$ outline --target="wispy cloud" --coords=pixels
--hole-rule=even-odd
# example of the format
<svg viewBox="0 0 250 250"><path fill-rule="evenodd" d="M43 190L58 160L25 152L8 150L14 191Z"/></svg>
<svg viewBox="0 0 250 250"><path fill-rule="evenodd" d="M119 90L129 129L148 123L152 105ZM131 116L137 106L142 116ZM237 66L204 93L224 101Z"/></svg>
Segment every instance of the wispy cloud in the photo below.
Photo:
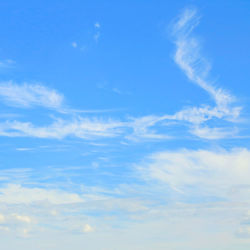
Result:
<svg viewBox="0 0 250 250"><path fill-rule="evenodd" d="M215 128L211 128L207 126L194 126L194 127L190 129L190 132L195 135L201 138L208 139L219 139L228 138L232 138L236 137L238 133L238 129L235 127L236 128L228 127L224 127L220 128L216 127Z"/></svg>
<svg viewBox="0 0 250 250"><path fill-rule="evenodd" d="M101 27L100 23L98 22L97 21L94 25L95 28L98 29Z"/></svg>
<svg viewBox="0 0 250 250"><path fill-rule="evenodd" d="M93 37L96 42L98 42L101 35L101 33L99 31L95 33Z"/></svg>
<svg viewBox="0 0 250 250"><path fill-rule="evenodd" d="M31 151L35 149L31 148L26 148L22 147L24 148L16 148L17 151Z"/></svg>
<svg viewBox="0 0 250 250"><path fill-rule="evenodd" d="M158 133L157 130L156 125L157 125L162 121L166 118L165 117L161 117L150 115L152 116L147 116L136 118L131 118L131 123L130 121L129 125L133 130L133 132L125 138L135 141L148 140L156 140L169 139L172 137L171 136L163 134Z"/></svg>
<svg viewBox="0 0 250 250"><path fill-rule="evenodd" d="M94 25L96 31L95 32L95 33L93 37L96 43L97 42L98 42L101 35L101 34L100 30L101 26L99 22L96 22Z"/></svg>
<svg viewBox="0 0 250 250"><path fill-rule="evenodd" d="M195 83L204 90L215 100L216 106L214 107L196 108L182 111L178 113L179 116L183 114L183 112L190 114L191 120L194 115L201 117L200 123L205 116L209 119L212 117L224 118L229 117L233 117L235 118L239 115L240 107L231 107L230 105L234 102L235 98L226 91L221 88L216 88L213 84L209 79L209 73L211 66L207 60L202 56L201 52L200 44L197 38L192 33L194 29L199 23L200 18L197 14L197 11L194 9L185 9L176 22L173 26L173 32L174 42L176 46L176 51L174 57L175 62L182 70L188 78L191 81Z"/></svg>
<svg viewBox="0 0 250 250"><path fill-rule="evenodd" d="M212 121L215 119L232 123L238 120L242 107L236 106L234 104L236 98L223 89L215 87L214 83L210 79L209 73L211 66L207 60L202 55L199 41L193 34L194 28L199 24L200 18L197 14L196 9L186 8L180 15L172 26L172 34L176 48L174 56L174 60L177 65L185 74L190 81L196 84L210 95L216 104L212 106L205 104L201 104L201 106L184 108L172 115L168 114L161 116L156 116L152 119L148 116L135 119L134 130L137 135L139 130L141 135L148 135L144 132L149 130L149 128L155 127L165 121L170 120L175 121L183 125L188 127L188 131L192 134L198 137L208 139L221 139L227 137L231 137L236 134L239 130L226 127L214 127ZM210 125L208 125L207 121L210 121ZM158 136L164 138L168 138L163 136ZM138 123L142 123L137 127Z"/></svg>
<svg viewBox="0 0 250 250"><path fill-rule="evenodd" d="M78 46L79 45L75 42L72 42L71 45L73 48L77 48Z"/></svg>
<svg viewBox="0 0 250 250"><path fill-rule="evenodd" d="M2 69L6 68L10 68L13 67L14 63L15 65L15 61L8 59L6 60L4 60L0 61L0 70L2 67Z"/></svg>
<svg viewBox="0 0 250 250"><path fill-rule="evenodd" d="M111 137L118 136L121 132L121 128L125 126L123 123L110 120L103 121L99 119L93 119L83 118L79 117L78 119L70 120L66 120L58 119L50 125L42 127L34 126L31 122L8 121L4 123L0 123L0 135L4 136L15 137L22 137L24 136L42 138L50 138L61 139L70 136L86 139L92 139L100 137Z"/></svg>
<svg viewBox="0 0 250 250"><path fill-rule="evenodd" d="M64 98L62 94L60 94L55 90L44 86L40 84L28 84L26 83L22 84L18 84L11 82L4 82L0 83L0 98L5 104L16 107L22 107L29 108L35 106L39 106L47 108L57 109L61 109L63 104Z"/></svg>
<svg viewBox="0 0 250 250"><path fill-rule="evenodd" d="M43 138L63 138L69 136L75 136L81 138L110 137L122 135L126 139L137 141L146 139L149 140L170 139L171 135L159 132L163 128L170 125L169 121L177 122L189 133L200 138L211 139L219 139L238 134L238 129L227 129L239 118L241 107L234 105L235 98L222 88L217 88L210 79L209 73L211 66L206 59L202 56L199 41L193 34L193 30L199 23L200 19L195 9L185 9L172 26L172 35L176 49L174 56L174 60L190 81L192 81L209 94L215 102L214 106L203 104L199 106L184 108L174 114L166 114L161 116L153 115L114 121L108 119L105 121L98 118L80 118L58 119L49 125L45 126L37 126L31 122L7 121L0 124L0 136L29 136ZM29 107L38 106L56 110L62 113L71 113L88 112L65 107L63 95L52 89L40 84L18 84L11 82L4 82L0 84L0 98L8 105L18 107ZM95 39L99 40L101 23L96 22L94 25L96 32ZM218 126L219 121L228 122L228 127ZM116 93L121 94L120 88L111 89ZM77 43L73 42L72 47L78 47ZM106 84L102 84L98 88L105 88ZM218 123L212 123L216 119Z"/></svg>
<svg viewBox="0 0 250 250"><path fill-rule="evenodd" d="M173 27L173 33L175 40L176 48L176 52L174 57L175 61L179 67L183 70L188 78L209 93L214 99L218 105L226 105L232 101L233 97L221 89L217 89L210 84L206 79L208 75L209 71L211 67L207 60L201 55L200 50L200 45L198 40L192 34L193 29L199 24L199 15L198 17L195 9L185 9Z"/></svg>

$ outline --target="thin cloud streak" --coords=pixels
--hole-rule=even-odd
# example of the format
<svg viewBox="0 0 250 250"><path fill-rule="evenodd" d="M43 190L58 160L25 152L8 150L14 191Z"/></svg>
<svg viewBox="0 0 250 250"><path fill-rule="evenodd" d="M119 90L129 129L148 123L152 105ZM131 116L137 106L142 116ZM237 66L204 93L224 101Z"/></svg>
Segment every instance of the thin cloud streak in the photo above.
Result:
<svg viewBox="0 0 250 250"><path fill-rule="evenodd" d="M223 89L217 89L210 84L206 79L211 67L207 60L201 55L200 50L200 46L199 42L192 34L193 29L199 24L199 17L198 17L195 9L186 9L182 14L179 19L173 27L173 33L175 40L176 48L176 52L174 58L176 63L185 73L188 78L202 88L212 96L216 102L218 106L222 106L227 105L232 102L234 98Z"/></svg>
<svg viewBox="0 0 250 250"><path fill-rule="evenodd" d="M58 119L50 125L42 127L38 127L29 122L22 122L16 121L1 123L0 126L0 136L17 137L28 137L47 138L62 139L69 136L72 136L84 139L94 139L100 137L113 137L117 136L121 133L121 129L124 125L123 123L110 120L102 121L101 120L84 118L80 117L71 121L66 120Z"/></svg>
<svg viewBox="0 0 250 250"><path fill-rule="evenodd" d="M56 90L48 88L43 85L39 84L29 84L25 83L20 85L11 81L7 82L0 83L0 99L2 99L6 105L17 107L29 108L34 106L38 106L48 108L57 109L61 109L63 104L64 99L63 95L58 93Z"/></svg>
<svg viewBox="0 0 250 250"><path fill-rule="evenodd" d="M189 79L203 89L214 99L216 106L212 107L208 106L199 108L196 107L181 111L176 114L176 118L188 120L194 123L193 117L196 116L196 119L195 123L200 123L213 117L226 119L231 117L235 119L239 116L241 107L231 107L231 105L235 100L235 98L224 90L220 88L215 88L211 82L208 79L211 66L205 58L201 54L199 41L192 34L193 29L199 24L199 18L195 9L186 9L181 15L178 20L173 26L173 32L174 42L176 46L176 51L174 57L176 63ZM184 115L184 113L190 113L190 118ZM200 120L196 120L200 116Z"/></svg>
<svg viewBox="0 0 250 250"><path fill-rule="evenodd" d="M0 69L9 68L13 67L13 66L15 63L16 62L10 59L8 59L6 60L0 61Z"/></svg>

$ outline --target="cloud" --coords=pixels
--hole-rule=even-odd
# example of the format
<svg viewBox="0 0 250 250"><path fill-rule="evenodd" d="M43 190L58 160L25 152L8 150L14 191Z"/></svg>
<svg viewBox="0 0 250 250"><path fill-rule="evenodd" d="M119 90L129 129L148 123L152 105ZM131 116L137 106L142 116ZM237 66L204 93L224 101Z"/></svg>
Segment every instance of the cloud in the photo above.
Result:
<svg viewBox="0 0 250 250"><path fill-rule="evenodd" d="M198 39L191 35L193 30L199 23L199 17L198 17L195 9L185 9L173 27L173 33L175 40L176 50L175 54L174 59L176 63L184 72L188 78L202 88L212 96L216 102L218 106L223 106L233 101L233 97L221 89L217 89L206 79L208 75L209 71L211 67L205 58L201 55L200 50L200 45Z"/></svg>
<svg viewBox="0 0 250 250"><path fill-rule="evenodd" d="M78 44L76 42L72 42L71 44L73 48L77 48L78 46Z"/></svg>
<svg viewBox="0 0 250 250"><path fill-rule="evenodd" d="M53 249L60 249L65 250L71 247L77 250L82 249L83 244L86 249L120 249L124 250L129 249L143 249L147 250L156 249L175 249L179 250L184 249L213 249L218 250L223 249L234 250L236 245L238 249L246 249L249 245L249 241L246 237L242 242L242 234L248 234L248 225L239 225L240 218L247 210L247 208L234 203L206 204L187 204L180 203L176 204L169 204L164 206L152 207L150 210L131 215L131 217L125 217L124 214L118 216L114 216L114 211L110 214L91 216L84 216L82 212L67 208L61 208L64 213L60 216L54 217L46 216L45 211L28 207L29 211L38 212L36 214L39 224L29 223L22 223L5 226L8 230L0 228L2 236L1 245L5 249L17 249L21 242L23 248L29 250L34 249L35 242L40 250L45 249L49 246L53 246ZM95 225L95 233L87 232L89 228L93 229L93 225ZM16 236L24 237L30 236L28 241ZM237 230L240 232L236 235Z"/></svg>
<svg viewBox="0 0 250 250"><path fill-rule="evenodd" d="M17 151L32 151L34 149L32 148L16 148Z"/></svg>
<svg viewBox="0 0 250 250"><path fill-rule="evenodd" d="M118 122L110 120L103 121L99 119L92 119L84 118L78 117L80 118L69 121L58 119L54 122L48 126L40 127L35 127L32 123L28 122L24 122L14 121L10 122L0 123L0 136L19 137L25 137L23 136L42 138L51 138L60 139L64 138L68 136L72 136L84 139L92 139L100 137L112 137L117 136L121 133L121 129L125 124Z"/></svg>
<svg viewBox="0 0 250 250"><path fill-rule="evenodd" d="M250 176L241 170L245 168L239 160L245 161L250 153L245 149L236 149L231 151L216 150L216 153L208 150L183 150L157 153L146 159L147 164L161 160L161 167L169 159L169 165L174 161L173 171L179 172L177 167L181 166L183 172L193 168L193 161L197 165L192 173L200 183L205 183L203 188L196 187L198 192L206 194L208 182L203 180L204 175L212 184L213 180L220 185L214 185L213 190L206 195L212 195L212 191L218 189L219 194L225 194L233 201L217 201L207 202L202 199L196 200L190 199L186 202L180 201L178 196L170 197L167 186L169 181L156 182L157 178L153 178L153 186L147 179L138 190L140 184L131 182L125 187L116 186L107 191L97 187L85 187L86 193L79 195L83 202L71 201L66 194L73 194L73 193L55 189L35 188L19 186L15 192L11 191L14 202L0 199L1 204L0 213L5 216L5 221L0 228L1 232L4 236L1 245L8 250L10 239L16 238L15 243L19 242L21 237L29 237L29 241L26 241L25 249L30 249L34 246L31 242L41 239L40 249L46 249L46 243L56 249L67 249L73 242L74 249L81 249L82 245L89 249L115 249L120 246L123 250L136 248L149 249L166 249L170 247L176 249L203 249L204 244L209 249L230 249L241 241L240 237L248 237L248 229L246 224L249 218L249 204L244 202L249 195L240 196L235 188L229 192L221 191L225 186L226 191L229 182L238 184L240 172L245 178L244 185ZM180 191L186 194L194 190L190 186L189 175L179 178L179 183L188 182L186 190L179 184ZM215 178L211 175L202 172L204 164L212 166L222 175ZM226 183L223 176L227 169L231 170L230 162L236 166L235 174L229 175ZM100 193L108 193L109 197L99 199L85 198L86 194L97 197ZM0 189L0 193L6 195L5 189L14 189L7 186ZM47 201L36 197L41 197L41 192L43 197L48 197ZM201 152L202 156L196 156L195 152ZM219 162L220 165L213 166L213 162ZM139 174L135 173L137 177L142 184ZM56 196L59 202L52 201ZM140 239L150 239L150 241L144 241ZM211 159L217 155L218 159ZM178 183L177 179L172 183ZM162 155L167 153L171 155ZM157 168L156 164L153 168Z"/></svg>
<svg viewBox="0 0 250 250"><path fill-rule="evenodd" d="M94 38L95 41L98 42L101 34L99 31L95 33L93 38Z"/></svg>
<svg viewBox="0 0 250 250"><path fill-rule="evenodd" d="M15 63L15 61L8 59L6 60L0 61L0 68L4 69L2 68L8 68L12 67Z"/></svg>
<svg viewBox="0 0 250 250"><path fill-rule="evenodd" d="M82 231L84 232L82 233L90 233L95 231L93 227L88 224L85 224Z"/></svg>
<svg viewBox="0 0 250 250"><path fill-rule="evenodd" d="M93 37L96 43L97 42L98 42L101 35L100 31L99 31L101 27L100 23L98 22L97 21L94 25L95 29L97 30L94 35Z"/></svg>
<svg viewBox="0 0 250 250"><path fill-rule="evenodd" d="M192 33L194 29L199 23L200 18L197 14L197 11L194 9L185 9L174 24L172 33L174 38L174 42L176 46L176 50L175 52L174 59L176 63L185 74L189 80L195 83L207 92L214 99L216 106L212 108L208 106L203 108L195 108L182 111L178 112L176 115L180 117L184 113L187 115L182 117L192 122L193 118L196 117L195 120L200 122L204 122L204 115L208 119L215 117L219 118L230 117L236 118L239 115L240 107L233 107L229 106L235 101L235 98L226 91L221 88L216 88L213 84L209 79L209 73L211 66L207 60L201 55L201 51L200 44L198 40ZM188 119L188 112L190 117Z"/></svg>
<svg viewBox="0 0 250 250"><path fill-rule="evenodd" d="M83 202L84 200L77 194L73 193L69 193L65 191L52 189L53 190L48 190L40 188L27 188L20 185L14 184L9 184L5 187L1 187L0 190L0 202L6 204L31 204L35 202L41 202L43 201L48 202L52 204L66 204ZM27 222L28 219L25 217L20 217L15 216L16 218L17 219L22 220Z"/></svg>
<svg viewBox="0 0 250 250"><path fill-rule="evenodd" d="M190 130L191 133L201 138L208 139L215 139L232 138L236 137L236 136L238 133L238 129L236 128L215 128L217 127L210 128L206 126L200 127L202 126L196 126Z"/></svg>
<svg viewBox="0 0 250 250"><path fill-rule="evenodd" d="M40 84L26 84L28 83L21 84L17 84L10 81L8 82L4 82L0 83L0 99L6 104L10 106L19 107L29 108L34 106L38 106L47 108L56 109L61 109L63 104L64 98L62 94L60 94L55 90L44 86Z"/></svg>
<svg viewBox="0 0 250 250"><path fill-rule="evenodd" d="M161 116L149 115L131 119L130 126L133 130L132 134L126 136L127 139L137 141L144 139L154 140L159 139L163 140L173 138L170 134L166 135L158 132L161 128L172 126L174 121L177 124L187 128L187 132L199 138L212 140L216 139L231 138L237 135L240 129L232 128L232 123L238 122L242 107L234 106L235 98L224 89L215 87L209 76L211 66L207 60L202 56L200 43L193 33L194 28L199 24L200 18L197 14L197 10L188 8L187 7L175 21L172 27L172 35L176 50L174 56L174 60L177 65L185 74L189 80L207 92L211 96L216 105L212 106L205 104L201 104L201 106L186 107L178 111L174 114L166 114ZM219 122L226 123L226 127L220 126Z"/></svg>
<svg viewBox="0 0 250 250"><path fill-rule="evenodd" d="M202 107L194 107L186 108L180 111L173 115L167 115L163 118L167 119L180 121L184 121L188 122L192 124L201 124L214 118L223 119L231 121L234 121L240 114L241 107L238 107L221 109L217 107L211 107L207 105L203 105Z"/></svg>
<svg viewBox="0 0 250 250"><path fill-rule="evenodd" d="M207 92L215 102L214 106L203 104L197 107L186 107L173 114L167 114L159 116L155 115L150 115L124 120L114 121L111 119L102 120L97 118L83 118L81 117L65 119L57 118L51 124L44 126L38 126L31 122L11 121L7 121L0 123L0 136L19 137L24 136L42 138L50 138L61 139L70 136L86 139L92 139L100 137L115 137L122 136L126 139L135 141L154 140L164 140L172 138L171 134L167 134L159 131L166 131L169 126L174 122L179 125L190 134L197 137L210 140L221 139L234 136L238 133L239 129L229 129L234 122L238 122L242 107L234 106L235 98L222 88L216 88L213 83L209 80L209 73L211 66L206 59L202 56L199 41L193 34L193 30L199 23L200 19L195 9L185 9L172 26L172 35L176 49L174 57L175 62L185 74L189 80L193 82ZM0 84L0 98L8 105L18 107L31 107L38 106L56 110L65 114L78 113L82 111L64 107L64 96L55 90L38 84L24 84L20 85L10 82L5 82ZM97 42L100 35L100 25L97 21L95 25L96 31L95 38ZM118 88L112 88L115 93L122 93ZM71 46L78 47L77 43L73 42ZM224 124L226 123L225 127L221 126L220 121ZM105 88L105 85L100 85L99 88Z"/></svg>
<svg viewBox="0 0 250 250"><path fill-rule="evenodd" d="M5 221L5 216L1 214L0 215L0 224L4 223Z"/></svg>
<svg viewBox="0 0 250 250"><path fill-rule="evenodd" d="M13 217L18 221L26 223L31 223L32 221L32 219L28 216L21 215L15 214L13 214Z"/></svg>
<svg viewBox="0 0 250 250"><path fill-rule="evenodd" d="M120 95L124 93L121 91L121 90L117 88L113 88L112 91L115 93Z"/></svg>
<svg viewBox="0 0 250 250"><path fill-rule="evenodd" d="M154 131L153 127L157 125L159 125L157 124L165 119L165 117L161 117L150 115L152 116L147 116L136 118L131 118L131 123L130 121L129 125L133 130L132 134L126 136L126 138L130 140L137 141L142 139L155 140L169 139L172 138L168 135L161 134L157 133L156 128L156 126Z"/></svg>
<svg viewBox="0 0 250 250"><path fill-rule="evenodd" d="M101 26L99 22L96 22L94 25L95 28L99 29Z"/></svg>
<svg viewBox="0 0 250 250"><path fill-rule="evenodd" d="M211 66L207 60L202 55L199 41L193 34L193 30L199 23L200 18L197 14L196 10L187 8L183 11L172 26L172 34L176 50L174 56L174 60L175 62L185 74L189 80L193 82L208 93L214 101L216 105L212 106L203 104L199 107L187 107L173 114L168 114L160 116L147 116L134 119L134 123L132 126L134 130L133 136L144 138L142 137L165 139L170 137L165 135L161 135L154 131L151 134L152 127L159 128L159 126L168 126L172 124L164 121L174 121L184 126L188 126L188 132L198 137L206 139L220 139L233 136L238 133L238 129L230 129L228 127L221 127L213 126L215 120L231 123L231 124L238 121L242 107L234 106L235 98L225 90L221 88L216 88L213 83L209 80L209 74ZM209 120L210 125L207 124Z"/></svg>
<svg viewBox="0 0 250 250"><path fill-rule="evenodd" d="M178 193L190 198L195 196L202 197L214 197L226 199L239 200L243 201L249 196L250 192L249 177L250 179L250 151L246 149L233 149L229 151L218 149L213 151L205 150L186 150L158 152L152 155L147 159L145 165L137 167L146 180L156 180L170 188Z"/></svg>

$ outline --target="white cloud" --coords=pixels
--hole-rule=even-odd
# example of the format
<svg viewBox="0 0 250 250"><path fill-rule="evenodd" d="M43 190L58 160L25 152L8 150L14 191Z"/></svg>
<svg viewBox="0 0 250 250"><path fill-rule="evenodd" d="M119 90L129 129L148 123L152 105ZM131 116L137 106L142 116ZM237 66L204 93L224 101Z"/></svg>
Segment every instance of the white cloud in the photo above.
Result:
<svg viewBox="0 0 250 250"><path fill-rule="evenodd" d="M233 97L221 89L217 89L206 79L208 75L209 71L211 67L205 58L201 56L200 49L200 45L197 39L193 36L191 36L191 33L195 27L199 24L199 18L196 13L196 9L185 9L185 10L180 17L174 26L173 30L174 38L175 36L176 52L174 58L177 64L185 73L189 79L197 84L211 95L215 100L218 106L224 106L228 104L233 101Z"/></svg>
<svg viewBox="0 0 250 250"><path fill-rule="evenodd" d="M16 121L10 122L0 123L0 135L4 136L15 137L20 137L25 136L41 138L54 138L59 139L64 138L68 136L74 136L79 138L90 139L101 137L113 137L119 135L121 128L125 126L125 123L109 120L103 121L99 119L94 119L82 118L80 117L71 121L66 120L58 119L50 125L42 127L35 127L32 123L28 122L22 122Z"/></svg>
<svg viewBox="0 0 250 250"><path fill-rule="evenodd" d="M17 151L32 151L34 149L32 148L16 148Z"/></svg>
<svg viewBox="0 0 250 250"><path fill-rule="evenodd" d="M192 124L201 124L213 118L224 119L230 121L234 121L240 114L241 107L226 108L222 109L217 107L203 106L201 107L195 107L187 108L177 112L176 114L172 115L166 115L165 117L166 119L182 121L186 121Z"/></svg>
<svg viewBox="0 0 250 250"><path fill-rule="evenodd" d="M23 215L13 214L13 217L17 220L21 222L27 223L31 223L32 221L32 219L28 216Z"/></svg>
<svg viewBox="0 0 250 250"><path fill-rule="evenodd" d="M93 227L88 224L85 224L83 228L83 232L86 233L90 233L95 231Z"/></svg>
<svg viewBox="0 0 250 250"><path fill-rule="evenodd" d="M182 70L188 78L190 80L206 91L214 100L216 105L212 107L205 105L201 107L193 107L184 109L171 116L166 114L165 118L167 119L185 121L195 124L200 124L212 119L213 118L223 119L229 121L233 121L237 119L240 114L241 107L232 107L232 104L236 99L226 91L220 88L216 88L209 79L209 73L211 66L207 60L202 56L200 50L201 50L199 42L192 33L193 29L199 24L199 17L197 14L195 9L185 9L173 26L173 32L174 42L176 46L176 51L174 57L175 62ZM209 128L215 132L219 133L217 128ZM200 129L199 133L193 133L198 136L202 134ZM209 139L213 139L212 135ZM214 136L217 138L220 136Z"/></svg>
<svg viewBox="0 0 250 250"><path fill-rule="evenodd" d="M165 119L165 117L153 116L152 114L151 116L147 116L136 118L131 118L132 121L129 124L129 126L133 129L133 133L132 134L127 136L126 138L132 140L137 141L143 139L157 140L161 139L168 139L172 138L168 135L161 134L157 133L154 129L151 128L153 127L157 124Z"/></svg>
<svg viewBox="0 0 250 250"><path fill-rule="evenodd" d="M5 187L0 188L0 201L1 203L10 204L30 204L35 202L39 202L43 201L48 202L52 204L66 204L83 202L84 200L77 194L73 193L69 193L65 191L53 189L48 189L48 190L40 188L27 188L20 185L14 184L9 184ZM21 221L22 217L18 216L20 217L15 217ZM27 217L22 219L27 221Z"/></svg>
<svg viewBox="0 0 250 250"><path fill-rule="evenodd" d="M0 83L0 98L8 105L16 107L25 107L40 106L48 108L57 109L61 109L63 104L64 97L55 90L44 86L39 84L28 84L26 83L22 84L18 84L11 82L4 82Z"/></svg>
<svg viewBox="0 0 250 250"><path fill-rule="evenodd" d="M222 139L237 133L237 129L228 129L228 123L226 128L217 125L212 127L214 119L230 122L237 122L242 107L233 107L234 97L221 88L216 88L209 79L209 75L210 65L200 52L200 45L198 40L192 34L193 29L198 25L199 19L195 9L186 9L179 17L173 26L173 35L176 48L174 59L176 63L182 70L190 80L206 91L215 100L215 105L213 106L203 104L199 107L191 107L185 108L173 114L168 114L160 116L150 115L137 118L133 118L127 121L117 121L109 120L103 121L99 119L79 118L65 120L61 119L57 119L52 123L46 126L38 126L30 122L8 121L0 123L0 136L18 137L25 136L43 138L53 138L60 139L69 136L74 136L79 138L90 139L100 137L112 137L121 135L127 139L136 141L147 140L163 140L173 138L168 134L160 133L159 130L169 125L171 121L185 126L188 132L198 137L206 139ZM6 104L18 107L27 107L40 106L54 109L66 114L83 112L82 111L63 108L64 97L56 91L39 84L24 84L20 85L10 82L0 83L0 97ZM94 38L97 42L101 33L97 29ZM121 90L113 88L113 91L120 93ZM98 21L95 25L96 29L100 28ZM72 46L77 47L77 43L73 41ZM100 86L101 89L106 86Z"/></svg>
<svg viewBox="0 0 250 250"><path fill-rule="evenodd" d="M191 204L169 204L165 206L152 207L149 211L137 213L123 219L124 214L117 217L111 215L101 216L99 215L94 218L83 218L79 212L71 216L60 217L62 218L42 217L40 219L41 223L40 227L27 227L29 224L24 225L16 230L12 226L11 232L1 232L4 236L1 240L1 245L5 250L18 249L18 244L22 243L22 247L27 250L33 250L36 243L39 250L47 249L52 246L55 249L66 250L70 247L76 250L81 250L83 245L86 249L92 250L101 249L120 249L124 250L131 249L141 249L145 250L160 249L174 249L179 250L208 249L219 250L223 249L234 250L236 245L238 249L246 249L249 245L249 239L240 239L236 233L237 229L242 233L248 233L248 225L239 227L240 218L247 208L234 203L207 204L203 205ZM16 237L15 232L22 237L30 236L28 242ZM95 233L85 232L92 228L95 224ZM43 226L49 224L52 226L46 228ZM88 224L85 224L87 221L92 221ZM72 210L67 213L72 214ZM28 235L24 234L26 230ZM15 239L12 243L11 239Z"/></svg>
<svg viewBox="0 0 250 250"><path fill-rule="evenodd" d="M156 131L162 125L168 126L172 124L165 121L174 121L185 126L189 127L188 132L198 137L211 140L216 139L220 139L234 136L238 133L238 129L228 129L228 127L213 127L211 124L213 124L212 120L215 119L230 122L237 122L242 108L233 105L235 98L226 91L220 88L216 88L213 83L209 80L209 73L211 66L206 59L202 56L199 41L192 33L193 29L199 24L199 17L197 14L195 9L185 9L173 26L173 35L176 48L174 59L176 63L190 80L195 83L209 94L215 102L214 106L207 105L203 104L199 107L190 107L184 108L172 115L167 114L160 116L146 116L138 118L134 118L130 124L134 131L132 135L129 135L125 138L136 140L144 138L151 139L169 139L171 136L160 134ZM210 126L206 123L211 121Z"/></svg>
<svg viewBox="0 0 250 250"><path fill-rule="evenodd" d="M234 149L230 151L220 150L218 149L213 151L203 150L189 150L169 151L156 153L147 159L148 163L138 168L146 179L151 180L157 180L164 183L172 189L188 197L192 197L193 195L204 196L212 196L222 198L245 201L245 199L250 193L250 187L249 183L250 173L250 151L246 149Z"/></svg>
<svg viewBox="0 0 250 250"><path fill-rule="evenodd" d="M230 138L228 137L233 138L237 135L238 131L236 128L210 128L206 126L202 127L198 126L196 126L190 130L191 133L201 138L208 139L217 139Z"/></svg>

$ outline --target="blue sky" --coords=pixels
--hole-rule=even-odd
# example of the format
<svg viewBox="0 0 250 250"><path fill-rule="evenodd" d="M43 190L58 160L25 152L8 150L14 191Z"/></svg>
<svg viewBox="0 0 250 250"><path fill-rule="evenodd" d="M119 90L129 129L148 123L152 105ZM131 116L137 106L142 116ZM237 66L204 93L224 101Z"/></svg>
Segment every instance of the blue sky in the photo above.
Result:
<svg viewBox="0 0 250 250"><path fill-rule="evenodd" d="M0 224L1 244L5 250L33 250L35 245L36 249L112 250L193 249L244 250L250 247L250 222L249 181L250 175L249 120L250 106L249 93L250 37L248 33L250 22L250 1L107 1L4 1L0 3L1 29L0 54L0 168Z"/></svg>

